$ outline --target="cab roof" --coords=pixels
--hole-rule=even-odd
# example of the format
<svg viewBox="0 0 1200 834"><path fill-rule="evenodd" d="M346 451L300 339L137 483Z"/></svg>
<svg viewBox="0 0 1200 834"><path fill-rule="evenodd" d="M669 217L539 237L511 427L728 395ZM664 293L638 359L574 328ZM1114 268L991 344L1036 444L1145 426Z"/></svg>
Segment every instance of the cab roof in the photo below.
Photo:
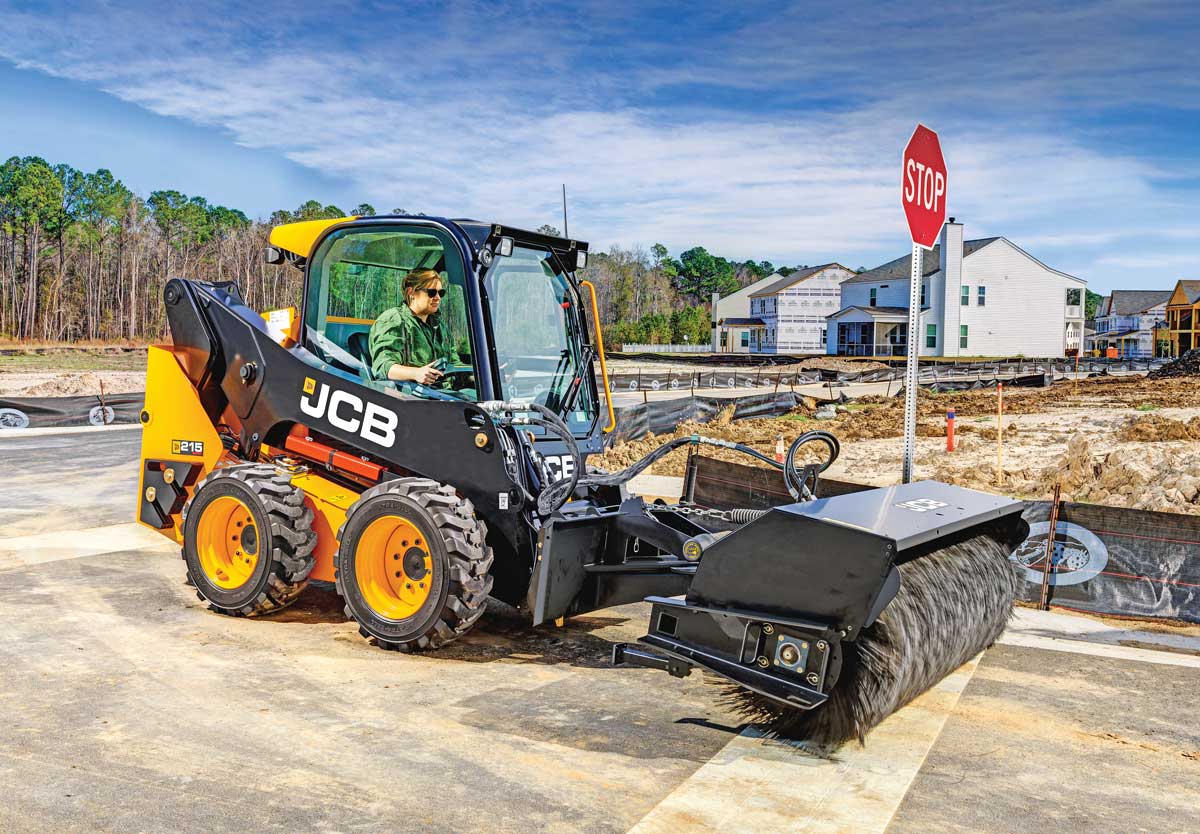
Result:
<svg viewBox="0 0 1200 834"><path fill-rule="evenodd" d="M272 246L305 259L310 256L316 243L328 228L342 224L352 223L365 225L372 222L410 219L437 222L458 227L469 240L476 251L500 237L511 237L516 240L553 250L568 263L574 263L575 253L589 250L586 242L551 236L499 224L492 224L470 219L448 219L435 217L395 215L381 216L349 216L297 222L279 225L271 230L269 241Z"/></svg>

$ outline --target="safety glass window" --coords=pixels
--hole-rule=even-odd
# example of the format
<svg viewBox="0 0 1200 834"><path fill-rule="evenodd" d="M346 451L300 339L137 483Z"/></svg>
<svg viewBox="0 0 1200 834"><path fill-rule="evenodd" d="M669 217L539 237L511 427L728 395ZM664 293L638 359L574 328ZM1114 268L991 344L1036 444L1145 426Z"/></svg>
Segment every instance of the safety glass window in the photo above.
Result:
<svg viewBox="0 0 1200 834"><path fill-rule="evenodd" d="M466 307L465 271L454 242L443 230L430 228L383 227L339 230L324 240L311 260L305 311L305 346L322 361L377 388L399 391L428 399L475 399L473 360Z"/></svg>
<svg viewBox="0 0 1200 834"><path fill-rule="evenodd" d="M577 308L577 297L565 276L556 271L556 263L548 251L517 245L511 256L497 256L484 281L490 306L497 359L504 399L535 401L561 414L573 431L587 431L595 418L594 393L590 354L583 344L583 312Z"/></svg>

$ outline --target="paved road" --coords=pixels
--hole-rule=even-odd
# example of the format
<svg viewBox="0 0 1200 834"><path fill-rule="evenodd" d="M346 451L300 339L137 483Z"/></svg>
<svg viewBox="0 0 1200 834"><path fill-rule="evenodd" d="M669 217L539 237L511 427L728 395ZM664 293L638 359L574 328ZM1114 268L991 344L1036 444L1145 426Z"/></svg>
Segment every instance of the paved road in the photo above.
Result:
<svg viewBox="0 0 1200 834"><path fill-rule="evenodd" d="M293 610L262 620L231 619L208 612L186 585L176 546L127 522L132 512L138 435L136 431L0 439L0 801L0 832L464 832L656 832L705 831L1004 832L1188 831L1200 787L1200 714L1194 696L1200 673L1200 642L1109 630L1088 643L1057 620L1032 619L964 672L893 718L859 750L850 748L830 763L743 732L697 675L681 682L656 672L608 668L610 644L640 635L645 607L627 606L571 621L564 629L529 630L516 612L498 604L466 639L434 655L402 656L378 651L361 639L330 592L311 587Z"/></svg>
<svg viewBox="0 0 1200 834"><path fill-rule="evenodd" d="M134 521L141 431L134 428L77 433L43 433L13 437L0 436L0 539L53 530L78 529Z"/></svg>

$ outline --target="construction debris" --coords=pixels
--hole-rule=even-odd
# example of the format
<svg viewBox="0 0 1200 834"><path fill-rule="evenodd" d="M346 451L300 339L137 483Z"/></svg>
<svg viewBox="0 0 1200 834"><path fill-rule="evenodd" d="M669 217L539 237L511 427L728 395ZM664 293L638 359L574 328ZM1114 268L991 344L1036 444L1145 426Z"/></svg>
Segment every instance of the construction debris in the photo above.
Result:
<svg viewBox="0 0 1200 834"><path fill-rule="evenodd" d="M1159 379L1186 376L1200 376L1200 348L1196 348L1186 352L1176 359L1160 368L1151 371L1147 376L1151 379Z"/></svg>

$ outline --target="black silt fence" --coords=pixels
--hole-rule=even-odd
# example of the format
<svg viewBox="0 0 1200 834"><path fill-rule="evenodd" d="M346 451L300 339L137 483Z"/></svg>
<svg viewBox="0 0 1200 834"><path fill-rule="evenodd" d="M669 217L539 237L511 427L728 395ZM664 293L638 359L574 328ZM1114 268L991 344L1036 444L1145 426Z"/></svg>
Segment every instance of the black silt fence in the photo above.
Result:
<svg viewBox="0 0 1200 834"><path fill-rule="evenodd" d="M137 422L144 402L144 393L108 395L102 398L98 396L47 397L41 398L0 398L0 437L5 429L94 426Z"/></svg>
<svg viewBox="0 0 1200 834"><path fill-rule="evenodd" d="M1105 614L1168 618L1200 623L1200 515L1168 513L1068 502L1060 503L1049 581L1052 605ZM1039 600L1049 528L1050 502L1028 502L1024 516L1031 526L1030 536L1014 555L1025 567L1027 580L1025 600Z"/></svg>

